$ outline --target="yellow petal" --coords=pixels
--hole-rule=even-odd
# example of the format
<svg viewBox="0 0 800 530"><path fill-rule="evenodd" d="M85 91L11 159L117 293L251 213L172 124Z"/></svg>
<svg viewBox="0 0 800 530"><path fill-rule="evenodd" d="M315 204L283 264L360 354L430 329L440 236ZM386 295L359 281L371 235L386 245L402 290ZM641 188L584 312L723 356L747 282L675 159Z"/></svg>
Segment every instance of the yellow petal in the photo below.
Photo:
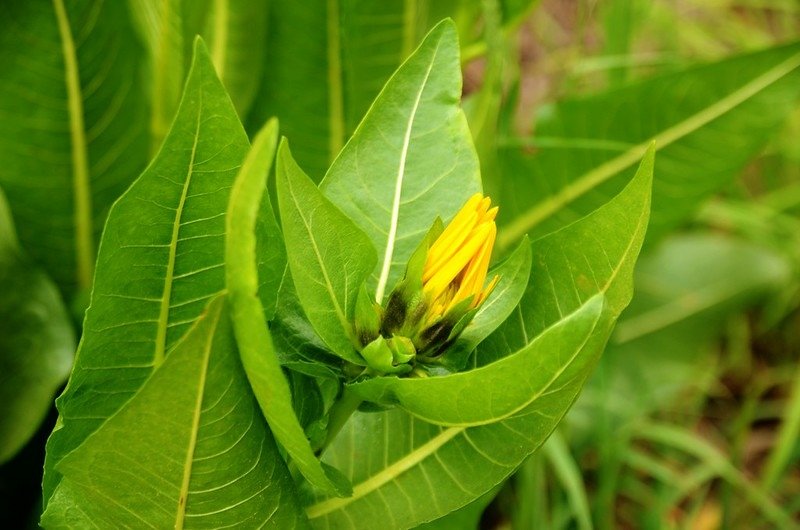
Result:
<svg viewBox="0 0 800 530"><path fill-rule="evenodd" d="M435 295L442 292L447 285L451 283L468 263L482 245L487 237L490 233L494 225L487 224L476 229L465 243L445 265L427 282L425 282L423 289L425 293Z"/></svg>

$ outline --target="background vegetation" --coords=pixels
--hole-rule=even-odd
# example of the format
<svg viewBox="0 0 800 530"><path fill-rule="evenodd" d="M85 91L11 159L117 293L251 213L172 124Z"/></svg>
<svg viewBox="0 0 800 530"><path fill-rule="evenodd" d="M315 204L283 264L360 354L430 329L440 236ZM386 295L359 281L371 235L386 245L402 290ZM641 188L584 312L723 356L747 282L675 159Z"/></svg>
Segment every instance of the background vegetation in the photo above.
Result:
<svg viewBox="0 0 800 530"><path fill-rule="evenodd" d="M435 23L448 15L456 21L461 39L465 108L481 160L485 189L501 206L499 250L506 253L517 235L543 236L593 209L621 186L613 179L565 209L550 211L542 197L557 196L562 183L595 167L632 174L631 147L656 139L657 149L652 219L636 274L636 292L590 382L557 432L504 486L438 525L528 528L769 528L800 523L800 196L800 6L795 0L401 1L253 2L232 0L93 2L6 1L0 7L0 187L7 198L0 205L0 512L17 526L35 526L39 513L44 443L56 420L51 401L67 377L91 283L95 252L108 208L150 161L171 124L191 57L192 36L201 33L241 119L252 135L272 115L278 116L298 162L317 182L359 122L384 82ZM84 121L83 159L74 157L76 114ZM73 46L78 64L65 60L64 46ZM71 24L72 43L64 41L64 24Z"/></svg>

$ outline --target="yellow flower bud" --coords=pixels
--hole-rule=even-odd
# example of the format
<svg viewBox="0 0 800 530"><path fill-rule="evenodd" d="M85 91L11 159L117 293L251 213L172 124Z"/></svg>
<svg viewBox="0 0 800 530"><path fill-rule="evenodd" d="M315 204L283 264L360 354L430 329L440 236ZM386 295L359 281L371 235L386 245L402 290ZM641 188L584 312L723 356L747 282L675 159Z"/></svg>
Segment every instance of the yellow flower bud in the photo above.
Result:
<svg viewBox="0 0 800 530"><path fill-rule="evenodd" d="M468 308L473 309L481 305L496 285L500 277L496 276L484 287L497 230L495 220L498 208L490 208L491 200L478 193L471 197L431 246L428 252L423 271L423 291L428 301L426 321L431 323L465 300L471 299Z"/></svg>

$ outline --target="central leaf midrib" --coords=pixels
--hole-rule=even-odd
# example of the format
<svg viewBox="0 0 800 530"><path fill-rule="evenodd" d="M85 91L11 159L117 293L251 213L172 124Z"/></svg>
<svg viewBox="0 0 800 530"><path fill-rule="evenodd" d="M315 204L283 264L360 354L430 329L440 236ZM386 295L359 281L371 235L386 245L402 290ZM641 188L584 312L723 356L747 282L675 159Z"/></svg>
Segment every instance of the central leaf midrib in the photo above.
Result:
<svg viewBox="0 0 800 530"><path fill-rule="evenodd" d="M192 177L200 131L202 107L202 89L198 89L198 96L196 125L192 148L187 175L183 186L179 203L177 207L173 224L163 291L162 295L155 342L154 366L158 367L165 359L167 333L172 286L174 281L174 271L177 252L177 243L179 235L182 215Z"/></svg>
<svg viewBox="0 0 800 530"><path fill-rule="evenodd" d="M191 428L188 448L184 466L184 472L179 495L175 526L175 530L182 530L184 526L185 515L188 504L188 495L192 469L199 430L200 420L208 370L212 346L220 316L222 311L217 309L210 326L207 342L204 348L197 394Z"/></svg>
<svg viewBox="0 0 800 530"><path fill-rule="evenodd" d="M422 95L428 83L438 52L441 41L439 41L433 52L429 65L410 113L401 149L392 207L389 230L387 236L387 242L380 274L377 285L375 299L378 304L383 303L383 298L391 267L399 218L400 202L405 174L405 167L414 121L418 110Z"/></svg>
<svg viewBox="0 0 800 530"><path fill-rule="evenodd" d="M219 80L224 82L227 63L228 29L230 13L228 0L214 0L213 21L214 30L212 56Z"/></svg>
<svg viewBox="0 0 800 530"><path fill-rule="evenodd" d="M344 101L342 73L340 22L340 8L338 0L327 0L327 54L328 100L329 135L329 162L333 161L343 146L345 133L344 126Z"/></svg>
<svg viewBox="0 0 800 530"><path fill-rule="evenodd" d="M75 237L76 280L80 288L87 289L91 286L93 274L94 258L93 222L90 175L88 164L88 147L84 120L83 99L76 48L63 0L52 0L60 35L64 61L70 135L71 143L71 150Z"/></svg>

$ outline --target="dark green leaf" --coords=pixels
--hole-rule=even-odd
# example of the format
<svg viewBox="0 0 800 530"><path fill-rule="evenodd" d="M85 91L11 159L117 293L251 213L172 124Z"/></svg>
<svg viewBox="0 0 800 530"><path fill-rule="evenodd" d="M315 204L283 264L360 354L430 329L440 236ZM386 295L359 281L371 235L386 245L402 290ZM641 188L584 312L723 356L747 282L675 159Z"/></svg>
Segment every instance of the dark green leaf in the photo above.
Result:
<svg viewBox="0 0 800 530"><path fill-rule="evenodd" d="M92 281L96 244L110 206L142 170L147 162L147 119L149 113L140 87L141 51L127 17L124 2L96 0L55 1L49 2L1 2L0 19L4 21L4 29L0 34L0 69L4 74L0 86L0 182L10 202L22 245L37 263L41 263L67 296L73 297L75 288L88 290Z"/></svg>
<svg viewBox="0 0 800 530"><path fill-rule="evenodd" d="M63 477L51 499L41 521L46 528L129 527L133 528L238 527L302 528L307 527L288 471L253 398L238 358L224 296L213 300L204 314L136 394L78 448L62 459L56 466Z"/></svg>
<svg viewBox="0 0 800 530"><path fill-rule="evenodd" d="M376 259L374 249L369 239L353 222L325 197L293 160L285 139L279 147L277 162L277 187L280 212L292 278L305 314L317 333L332 351L350 362L364 364L355 349L358 344L352 328L356 297L359 288L374 267Z"/></svg>
<svg viewBox="0 0 800 530"><path fill-rule="evenodd" d="M14 455L35 432L52 406L54 395L69 373L75 345L75 338L70 319L55 285L43 272L33 265L18 247L13 225L4 196L0 191L0 291L3 295L0 299L0 464Z"/></svg>
<svg viewBox="0 0 800 530"><path fill-rule="evenodd" d="M57 473L51 473L54 464L76 447L106 419L114 414L140 387L153 370L163 362L166 354L200 314L209 299L224 289L224 253L225 215L231 185L248 148L248 141L230 101L216 76L204 46L198 41L195 59L176 120L159 154L151 165L114 206L110 212L100 247L91 305L86 314L84 333L68 387L58 402L62 425L56 429L48 442L44 496L46 500L58 479ZM267 278L269 270L258 275Z"/></svg>

